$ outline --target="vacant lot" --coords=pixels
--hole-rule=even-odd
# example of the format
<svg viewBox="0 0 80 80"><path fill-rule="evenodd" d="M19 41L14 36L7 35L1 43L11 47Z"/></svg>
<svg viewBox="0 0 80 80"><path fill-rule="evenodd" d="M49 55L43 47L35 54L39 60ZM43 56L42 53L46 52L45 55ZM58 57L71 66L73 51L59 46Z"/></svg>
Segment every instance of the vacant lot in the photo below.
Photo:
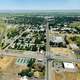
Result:
<svg viewBox="0 0 80 80"><path fill-rule="evenodd" d="M55 80L80 80L80 79L77 79L77 73L68 72L65 72L61 73L55 73Z"/></svg>
<svg viewBox="0 0 80 80"><path fill-rule="evenodd" d="M50 47L50 51L56 54L61 54L65 55L69 55L73 52L69 49L67 48L56 48Z"/></svg>
<svg viewBox="0 0 80 80"><path fill-rule="evenodd" d="M15 64L16 58L17 57L9 57L6 56L2 58L1 56L0 61L0 80L16 80L17 76L17 73L21 71L22 69L26 69L26 66L22 66L18 65Z"/></svg>

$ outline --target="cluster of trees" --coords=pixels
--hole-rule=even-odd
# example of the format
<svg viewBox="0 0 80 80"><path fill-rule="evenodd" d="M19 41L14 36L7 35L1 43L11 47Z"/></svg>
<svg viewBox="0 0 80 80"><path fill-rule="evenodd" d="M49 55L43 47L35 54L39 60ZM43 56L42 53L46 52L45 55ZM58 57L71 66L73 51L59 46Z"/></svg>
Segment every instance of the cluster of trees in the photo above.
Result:
<svg viewBox="0 0 80 80"><path fill-rule="evenodd" d="M35 26L40 25L43 23L44 23L45 19L43 17L31 16L17 16L15 17L11 17L7 19L9 20L5 22L8 22L10 24L30 24ZM64 27L65 22L67 25L68 25L73 22L76 21L80 22L78 21L80 21L80 17L72 16L74 17L70 16L72 17L68 16L61 16L57 17L54 17L53 20L50 21L50 26L56 27L59 23L61 27Z"/></svg>
<svg viewBox="0 0 80 80"><path fill-rule="evenodd" d="M44 45L42 44L43 45L39 44L35 44L31 45L31 43L27 43L26 47L25 44L20 43L20 44L19 46L16 42L15 45L15 49L22 50L35 51L37 51L39 47L39 50L44 50L45 52L46 48L45 43ZM25 46L25 47L24 48L24 46Z"/></svg>
<svg viewBox="0 0 80 80"><path fill-rule="evenodd" d="M69 38L74 42L80 47L80 37L78 36L74 36Z"/></svg>
<svg viewBox="0 0 80 80"><path fill-rule="evenodd" d="M36 59L32 58L29 60L27 65L28 69L24 70L23 70L19 73L18 74L18 75L23 76L25 76L32 77L33 75L32 67L35 62L35 60Z"/></svg>
<svg viewBox="0 0 80 80"><path fill-rule="evenodd" d="M2 48L4 44L3 41L3 39L7 38L6 37L7 32L7 30L8 32L7 27L5 23L2 19L1 17L0 20L0 48ZM4 40L4 42L5 42L5 41Z"/></svg>
<svg viewBox="0 0 80 80"><path fill-rule="evenodd" d="M40 17L32 16L31 17L25 16L17 16L13 19L12 20L13 17L9 19L7 19L9 20L5 22L8 22L10 24L27 24L38 25L36 24L40 25L44 22L44 18Z"/></svg>
<svg viewBox="0 0 80 80"><path fill-rule="evenodd" d="M80 37L76 37L76 42L79 47L80 47Z"/></svg>
<svg viewBox="0 0 80 80"><path fill-rule="evenodd" d="M56 27L57 25L61 27L64 27L64 24L67 24L69 27L69 24L75 21L79 21L78 22L80 21L80 17L74 17L66 16L62 16L60 17L54 17L54 21L53 19L50 23L50 26ZM58 25L59 24L61 25Z"/></svg>
<svg viewBox="0 0 80 80"><path fill-rule="evenodd" d="M80 32L80 22L78 21L74 22L69 25L71 28L74 28Z"/></svg>
<svg viewBox="0 0 80 80"><path fill-rule="evenodd" d="M29 69L23 70L19 73L17 74L23 77L24 76L32 77L33 75L33 73L30 68Z"/></svg>
<svg viewBox="0 0 80 80"><path fill-rule="evenodd" d="M30 32L33 33L32 37L29 38L25 37L31 33L29 33L25 32L21 37L14 42L15 44L15 49L22 50L26 50L37 51L39 47L39 50L44 50L45 52L46 48L45 44L46 40L45 36L46 38L45 33L46 32L42 31L36 32L38 31L34 32ZM32 42L33 40L34 38L34 42ZM12 35L16 36L13 34L12 34ZM14 33L16 34L15 31ZM12 32L11 31L11 33L12 33ZM9 38L9 35L8 36ZM11 35L10 34L10 36L11 36Z"/></svg>
<svg viewBox="0 0 80 80"><path fill-rule="evenodd" d="M34 72L37 71L42 72L44 77L45 73L44 75L45 70L45 66L41 64L36 64L35 61L37 59L31 58L28 62L27 66L28 68L24 70L23 70L19 73L17 74L21 76L34 77Z"/></svg>
<svg viewBox="0 0 80 80"><path fill-rule="evenodd" d="M33 33L35 35L33 35L35 38L35 42L33 43L37 44L41 44L43 42L41 41L46 42L46 36L44 31L41 31L37 32L37 31Z"/></svg>
<svg viewBox="0 0 80 80"><path fill-rule="evenodd" d="M7 35L8 39L15 37L17 35L19 35L19 33L17 29L12 27L8 29Z"/></svg>

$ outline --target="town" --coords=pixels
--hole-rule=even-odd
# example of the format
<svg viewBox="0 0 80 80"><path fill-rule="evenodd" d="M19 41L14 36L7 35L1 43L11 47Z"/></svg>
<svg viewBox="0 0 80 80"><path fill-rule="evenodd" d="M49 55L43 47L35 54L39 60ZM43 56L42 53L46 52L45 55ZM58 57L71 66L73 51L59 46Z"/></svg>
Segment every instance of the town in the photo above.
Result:
<svg viewBox="0 0 80 80"><path fill-rule="evenodd" d="M55 16L50 14L46 15L37 13L34 15L33 14L29 15L27 13L23 14L25 13L14 14L16 13L13 14L7 15L0 15L0 79L3 80L80 80L80 16L65 15L61 16L57 15ZM63 14L65 14L64 12Z"/></svg>

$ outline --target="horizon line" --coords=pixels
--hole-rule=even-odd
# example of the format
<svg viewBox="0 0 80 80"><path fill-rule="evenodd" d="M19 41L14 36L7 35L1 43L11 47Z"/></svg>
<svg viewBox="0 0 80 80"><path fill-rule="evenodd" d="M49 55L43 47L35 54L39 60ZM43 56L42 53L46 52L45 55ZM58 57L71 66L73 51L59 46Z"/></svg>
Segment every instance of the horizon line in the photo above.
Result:
<svg viewBox="0 0 80 80"><path fill-rule="evenodd" d="M59 9L47 10L43 10L33 9L35 10L31 9L33 10L23 9L16 9L14 10L6 9L4 10L0 10L0 13L26 13L39 12L80 12L80 9Z"/></svg>

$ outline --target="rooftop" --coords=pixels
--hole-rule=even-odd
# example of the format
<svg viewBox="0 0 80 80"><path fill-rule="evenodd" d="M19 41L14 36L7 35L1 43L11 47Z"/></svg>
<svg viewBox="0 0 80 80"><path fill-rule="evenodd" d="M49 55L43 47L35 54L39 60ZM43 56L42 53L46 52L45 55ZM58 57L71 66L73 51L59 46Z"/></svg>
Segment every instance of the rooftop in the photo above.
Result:
<svg viewBox="0 0 80 80"><path fill-rule="evenodd" d="M73 63L63 62L64 66L64 68L71 69L75 69L75 67Z"/></svg>
<svg viewBox="0 0 80 80"><path fill-rule="evenodd" d="M59 36L53 36L51 40L53 42L57 43L64 42L64 41L63 37Z"/></svg>

